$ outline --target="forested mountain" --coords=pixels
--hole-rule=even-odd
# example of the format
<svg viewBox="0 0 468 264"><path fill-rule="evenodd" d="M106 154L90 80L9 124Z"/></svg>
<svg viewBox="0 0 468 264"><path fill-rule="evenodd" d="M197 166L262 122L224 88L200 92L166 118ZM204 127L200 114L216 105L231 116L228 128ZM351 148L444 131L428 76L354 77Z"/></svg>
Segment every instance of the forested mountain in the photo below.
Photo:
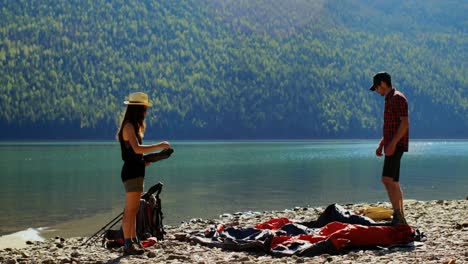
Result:
<svg viewBox="0 0 468 264"><path fill-rule="evenodd" d="M183 0L179 1L127 0L80 0L58 1L5 0L0 5L0 138L86 138L113 139L128 93L138 91L147 92L154 103L147 116L147 138L189 139L194 138L375 138L380 136L384 99L368 90L375 72L385 69L392 74L394 86L405 93L410 103L411 136L416 137L468 137L468 81L467 76L468 18L468 2L463 0L386 1L378 0L299 0L295 1L273 0Z"/></svg>

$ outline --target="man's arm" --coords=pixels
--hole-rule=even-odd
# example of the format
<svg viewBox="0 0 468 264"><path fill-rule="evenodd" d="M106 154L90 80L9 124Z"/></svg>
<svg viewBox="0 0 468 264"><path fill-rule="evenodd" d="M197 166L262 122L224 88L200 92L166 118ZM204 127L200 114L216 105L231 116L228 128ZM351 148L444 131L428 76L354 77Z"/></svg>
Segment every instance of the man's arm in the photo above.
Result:
<svg viewBox="0 0 468 264"><path fill-rule="evenodd" d="M376 150L376 156L383 156L382 152L384 145L384 139L383 136L379 142L378 146Z"/></svg>
<svg viewBox="0 0 468 264"><path fill-rule="evenodd" d="M409 117L407 116L403 116L401 117L400 118L400 124L396 133L392 139L392 140L385 148L385 153L388 157L389 156L393 155L394 152L397 144L403 136L407 133L409 126Z"/></svg>

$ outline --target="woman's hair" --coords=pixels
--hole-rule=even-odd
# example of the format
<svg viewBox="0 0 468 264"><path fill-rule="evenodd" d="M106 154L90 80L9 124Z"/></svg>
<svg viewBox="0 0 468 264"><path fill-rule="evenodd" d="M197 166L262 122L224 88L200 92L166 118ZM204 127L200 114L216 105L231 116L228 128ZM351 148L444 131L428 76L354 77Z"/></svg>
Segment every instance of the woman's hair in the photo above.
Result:
<svg viewBox="0 0 468 264"><path fill-rule="evenodd" d="M135 130L135 133L140 144L142 143L142 140L146 126L145 121L145 116L147 107L143 105L128 105L124 115L123 119L119 128L116 136L117 140L122 141L123 139L122 134L125 123L130 122L128 123L132 124Z"/></svg>

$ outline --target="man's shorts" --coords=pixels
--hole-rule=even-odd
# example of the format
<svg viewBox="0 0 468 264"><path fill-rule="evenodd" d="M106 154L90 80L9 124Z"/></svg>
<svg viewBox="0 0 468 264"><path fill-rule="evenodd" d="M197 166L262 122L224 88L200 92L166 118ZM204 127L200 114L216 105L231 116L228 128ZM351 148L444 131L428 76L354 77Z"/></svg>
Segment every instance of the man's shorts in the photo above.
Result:
<svg viewBox="0 0 468 264"><path fill-rule="evenodd" d="M139 178L135 178L129 179L123 182L125 189L126 192L143 192L144 188L144 177L137 177Z"/></svg>
<svg viewBox="0 0 468 264"><path fill-rule="evenodd" d="M400 171L400 162L404 151L401 149L397 148L392 156L385 156L384 164L383 168L382 177L388 177L392 178L394 182L398 182L399 181Z"/></svg>

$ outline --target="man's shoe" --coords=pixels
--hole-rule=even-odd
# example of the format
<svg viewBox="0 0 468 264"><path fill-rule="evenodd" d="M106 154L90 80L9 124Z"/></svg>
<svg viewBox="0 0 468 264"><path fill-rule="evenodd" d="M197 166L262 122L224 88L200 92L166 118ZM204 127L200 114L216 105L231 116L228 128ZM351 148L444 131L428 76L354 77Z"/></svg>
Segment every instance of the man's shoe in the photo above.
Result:
<svg viewBox="0 0 468 264"><path fill-rule="evenodd" d="M140 248L138 244L134 243L131 243L128 247L124 248L124 255L141 255L143 254L145 250Z"/></svg>
<svg viewBox="0 0 468 264"><path fill-rule="evenodd" d="M402 213L400 212L396 212L398 213L394 213L393 216L391 224L394 225L407 225L407 223Z"/></svg>

